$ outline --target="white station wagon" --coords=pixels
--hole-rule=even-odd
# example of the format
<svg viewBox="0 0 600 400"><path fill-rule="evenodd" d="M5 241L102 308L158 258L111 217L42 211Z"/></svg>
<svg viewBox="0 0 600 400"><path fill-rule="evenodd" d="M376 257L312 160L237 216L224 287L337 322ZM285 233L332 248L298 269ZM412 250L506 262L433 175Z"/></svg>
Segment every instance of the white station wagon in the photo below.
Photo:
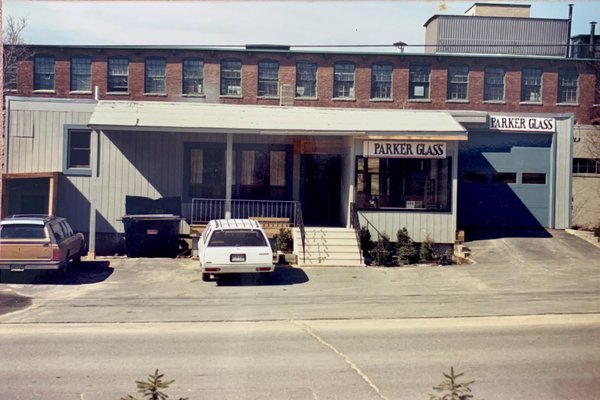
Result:
<svg viewBox="0 0 600 400"><path fill-rule="evenodd" d="M264 277L268 277L270 273L274 271L273 258L273 253L266 235L258 222L250 219L221 219L209 221L198 243L199 258L202 271L202 278L204 282L210 280L211 274L215 277L222 274L239 273L259 273Z"/></svg>

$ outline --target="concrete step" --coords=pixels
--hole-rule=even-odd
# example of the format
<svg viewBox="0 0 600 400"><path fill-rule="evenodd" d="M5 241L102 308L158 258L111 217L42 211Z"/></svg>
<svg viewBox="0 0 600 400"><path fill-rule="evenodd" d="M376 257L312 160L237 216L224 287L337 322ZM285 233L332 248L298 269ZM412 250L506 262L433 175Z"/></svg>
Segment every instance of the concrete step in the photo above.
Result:
<svg viewBox="0 0 600 400"><path fill-rule="evenodd" d="M294 252L298 257L298 262L300 265L313 266L363 266L359 247L354 230L346 228L310 227L305 229L305 247L304 252L307 257L303 257L300 230L296 228L293 233L294 237Z"/></svg>

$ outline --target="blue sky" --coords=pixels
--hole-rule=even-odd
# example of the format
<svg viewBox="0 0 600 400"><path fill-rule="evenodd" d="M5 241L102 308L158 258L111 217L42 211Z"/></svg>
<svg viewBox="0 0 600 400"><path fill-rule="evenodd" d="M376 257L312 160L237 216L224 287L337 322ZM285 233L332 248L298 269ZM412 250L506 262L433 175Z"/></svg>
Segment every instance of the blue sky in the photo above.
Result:
<svg viewBox="0 0 600 400"><path fill-rule="evenodd" d="M161 45L241 45L249 43L264 43L297 45L306 44L386 45L399 41L416 45L423 44L425 37L424 23L434 14L462 14L475 2L448 1L209 1L45 1L3 0L3 16L26 17L29 25L24 33L25 41L36 44ZM571 1L574 5L573 34L587 34L590 30L589 22L593 20L600 22L600 1ZM531 16L539 18L568 18L568 1L547 1L543 2L531 2ZM522 5L529 2L514 2Z"/></svg>

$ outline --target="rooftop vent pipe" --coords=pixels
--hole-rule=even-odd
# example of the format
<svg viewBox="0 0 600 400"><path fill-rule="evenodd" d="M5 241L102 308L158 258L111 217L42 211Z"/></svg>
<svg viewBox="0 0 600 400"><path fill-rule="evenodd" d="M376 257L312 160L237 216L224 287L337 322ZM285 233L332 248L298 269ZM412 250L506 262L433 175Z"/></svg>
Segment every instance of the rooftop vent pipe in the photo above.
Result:
<svg viewBox="0 0 600 400"><path fill-rule="evenodd" d="M568 7L569 7L568 18L568 27L567 42L566 40L567 45L565 55L566 58L572 57L571 44L571 38L572 22L573 8L573 4L569 4Z"/></svg>
<svg viewBox="0 0 600 400"><path fill-rule="evenodd" d="M594 22L590 22L591 27L590 30L590 37L589 50L590 58L595 58L595 26L597 22L593 21Z"/></svg>

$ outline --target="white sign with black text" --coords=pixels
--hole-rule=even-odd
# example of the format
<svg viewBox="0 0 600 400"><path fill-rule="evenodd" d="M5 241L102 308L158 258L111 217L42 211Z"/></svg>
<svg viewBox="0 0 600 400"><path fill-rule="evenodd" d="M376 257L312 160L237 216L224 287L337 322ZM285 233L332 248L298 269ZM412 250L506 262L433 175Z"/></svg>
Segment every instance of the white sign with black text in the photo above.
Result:
<svg viewBox="0 0 600 400"><path fill-rule="evenodd" d="M553 133L556 132L556 118L509 116L505 116L489 115L489 130L504 131L533 132L549 132Z"/></svg>
<svg viewBox="0 0 600 400"><path fill-rule="evenodd" d="M406 158L429 158L442 159L446 158L446 142L439 142L395 141L365 141L363 147L363 153L364 157Z"/></svg>

